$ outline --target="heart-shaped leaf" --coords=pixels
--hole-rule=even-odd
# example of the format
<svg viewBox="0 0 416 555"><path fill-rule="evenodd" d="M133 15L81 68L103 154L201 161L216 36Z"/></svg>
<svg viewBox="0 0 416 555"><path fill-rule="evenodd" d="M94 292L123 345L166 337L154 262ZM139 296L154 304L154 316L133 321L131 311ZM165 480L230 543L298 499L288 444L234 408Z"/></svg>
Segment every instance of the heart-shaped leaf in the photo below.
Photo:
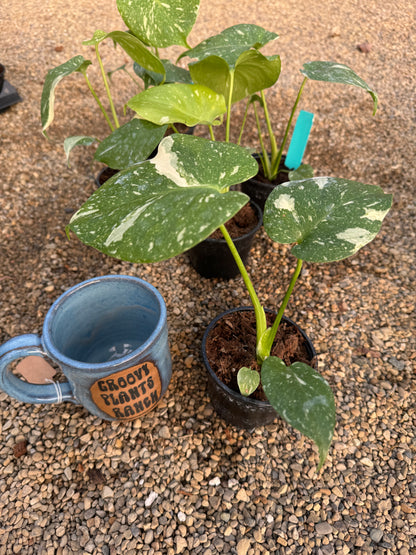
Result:
<svg viewBox="0 0 416 555"><path fill-rule="evenodd" d="M323 377L311 367L303 363L297 362L288 367L278 357L270 356L263 362L261 372L261 381L265 394L273 407L283 419L296 429L311 439L317 444L319 451L319 470L326 459L328 450L332 440L335 424L335 406L333 393L329 385Z"/></svg>
<svg viewBox="0 0 416 555"><path fill-rule="evenodd" d="M160 142L166 132L167 126L158 126L150 122L134 118L133 119L117 129L101 142L95 153L95 159L106 164L111 168L120 170L147 159Z"/></svg>
<svg viewBox="0 0 416 555"><path fill-rule="evenodd" d="M373 100L373 114L377 112L378 97L374 90L372 90L366 82L362 79L349 67L343 64L326 61L312 61L304 64L301 73L312 80L330 82L355 86L363 89L370 94Z"/></svg>
<svg viewBox="0 0 416 555"><path fill-rule="evenodd" d="M279 56L266 57L256 50L248 50L240 55L236 62L234 70L230 68L225 60L217 56L211 56L200 61L190 65L190 71L193 81L207 86L228 99L231 80L231 72L233 72L233 85L232 104L247 97L255 92L269 88L276 82L280 74L281 64Z"/></svg>
<svg viewBox="0 0 416 555"><path fill-rule="evenodd" d="M192 85L180 83L176 83L151 88L142 92L129 100L127 105L138 114L140 118L150 121L158 125L173 123L182 123L190 127L200 124L216 124L218 119L226 110L224 97L216 93L203 85Z"/></svg>
<svg viewBox="0 0 416 555"><path fill-rule="evenodd" d="M257 371L247 367L242 367L238 372L237 377L237 381L240 392L243 396L249 396L256 390L260 383L260 373Z"/></svg>
<svg viewBox="0 0 416 555"><path fill-rule="evenodd" d="M117 0L117 7L124 22L131 31L146 44L159 48L173 45L177 45L189 48L186 39L194 24L198 13L199 5L199 0L164 0L161 2L153 0Z"/></svg>
<svg viewBox="0 0 416 555"><path fill-rule="evenodd" d="M194 136L175 134L162 140L155 158L124 170L109 180L98 190L91 197L72 218L68 227L85 243L111 256L133 262L154 262L166 259L181 253L200 242L237 213L249 200L245 194L235 191L228 191L228 187L248 179L256 174L258 167L254 159L247 150L232 143L220 143Z"/></svg>
<svg viewBox="0 0 416 555"><path fill-rule="evenodd" d="M108 38L112 39L116 43L120 45L122 49L126 52L133 61L139 64L147 70L162 75L162 83L165 77L165 69L160 59L149 51L147 47L136 37L130 33L121 31L115 31L108 33L97 29L94 34L93 38L89 40L83 41L83 45L96 45Z"/></svg>
<svg viewBox="0 0 416 555"><path fill-rule="evenodd" d="M392 195L384 193L380 187L339 178L317 177L300 181L293 181L276 187L266 201L264 215L264 228L272 240L282 244L297 243L292 248L292 254L300 259L312 262L329 262L349 257L375 238L392 203Z"/></svg>
<svg viewBox="0 0 416 555"><path fill-rule="evenodd" d="M216 56L221 58L226 61L230 68L234 68L239 56L244 52L253 48L258 50L269 42L278 38L278 34L267 31L263 28L253 24L237 24L226 29L219 34L205 40L195 47L183 53L180 57L188 56L200 61L210 56Z"/></svg>
<svg viewBox="0 0 416 555"><path fill-rule="evenodd" d="M64 139L64 150L66 155L68 166L69 164L69 157L70 153L74 147L79 146L89 146L96 141L96 137L86 136L72 136Z"/></svg>
<svg viewBox="0 0 416 555"><path fill-rule="evenodd" d="M62 64L48 71L44 84L41 99L41 116L42 130L43 132L49 127L53 120L54 116L54 111L55 89L59 82L65 77L75 72L85 71L87 67L91 64L91 60L86 60L80 55L74 57Z"/></svg>

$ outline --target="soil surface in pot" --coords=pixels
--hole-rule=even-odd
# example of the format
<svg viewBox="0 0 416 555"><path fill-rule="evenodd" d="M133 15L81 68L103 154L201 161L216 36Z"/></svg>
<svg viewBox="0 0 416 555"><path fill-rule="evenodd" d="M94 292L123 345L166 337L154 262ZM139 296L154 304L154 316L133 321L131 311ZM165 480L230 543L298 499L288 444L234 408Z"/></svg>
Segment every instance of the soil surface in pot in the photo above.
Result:
<svg viewBox="0 0 416 555"><path fill-rule="evenodd" d="M278 172L276 178L271 181L264 175L263 168L261 162L258 162L259 170L257 174L254 179L260 182L273 185L277 185L288 182L289 180L288 172L290 171L284 164L284 158L280 163Z"/></svg>
<svg viewBox="0 0 416 555"><path fill-rule="evenodd" d="M97 177L100 186L102 185L109 179L119 172L119 170L113 169L109 167L106 167L102 172L101 171Z"/></svg>
<svg viewBox="0 0 416 555"><path fill-rule="evenodd" d="M211 368L222 382L235 391L239 392L237 381L237 374L240 368L244 366L260 371L260 367L256 360L256 337L255 316L253 311L232 312L220 320L210 334L206 343L206 352ZM303 362L313 367L317 366L316 357L312 359L309 355L305 340L300 331L290 323L282 321L278 330L271 354L280 358L288 365L297 362ZM267 400L261 385L250 397L260 400ZM274 319L274 314L266 313L267 322L270 327Z"/></svg>
<svg viewBox="0 0 416 555"><path fill-rule="evenodd" d="M231 219L225 224L225 226L230 235L234 239L240 237L246 234L250 231L257 225L258 219L257 213L250 204L247 204ZM213 239L225 239L219 229L216 229L209 237Z"/></svg>

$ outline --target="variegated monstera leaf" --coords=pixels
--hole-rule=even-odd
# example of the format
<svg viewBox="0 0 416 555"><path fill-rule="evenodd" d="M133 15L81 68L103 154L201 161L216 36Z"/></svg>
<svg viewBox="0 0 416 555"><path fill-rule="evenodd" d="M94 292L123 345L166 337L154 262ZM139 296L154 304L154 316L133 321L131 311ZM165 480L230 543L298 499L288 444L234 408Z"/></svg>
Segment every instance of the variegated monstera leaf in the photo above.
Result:
<svg viewBox="0 0 416 555"><path fill-rule="evenodd" d="M339 178L318 177L299 181L294 181L276 187L266 201L264 216L264 227L272 240L284 244L294 243L291 253L301 260L313 262L330 262L344 259L352 255L375 238L381 227L382 223L392 204L392 195L384 193L380 187Z"/></svg>
<svg viewBox="0 0 416 555"><path fill-rule="evenodd" d="M235 215L249 200L245 194L237 191L229 191L229 187L248 179L256 174L258 167L254 159L245 148L229 143L221 143L193 136L175 134L162 140L156 157L120 172L108 181L97 191L90 198L72 218L68 227L85 243L113 257L133 262L156 262L178 255L205 239L216 229Z"/></svg>

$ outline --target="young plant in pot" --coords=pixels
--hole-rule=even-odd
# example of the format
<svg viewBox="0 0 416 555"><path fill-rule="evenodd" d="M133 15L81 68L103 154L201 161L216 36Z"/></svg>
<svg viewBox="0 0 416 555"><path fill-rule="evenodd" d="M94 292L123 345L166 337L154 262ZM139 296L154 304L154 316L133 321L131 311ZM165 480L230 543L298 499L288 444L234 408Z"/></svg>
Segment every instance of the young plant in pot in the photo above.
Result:
<svg viewBox="0 0 416 555"><path fill-rule="evenodd" d="M225 143L230 141L232 105L249 96L258 90L267 88L276 82L280 72L280 60L278 56L266 57L260 53L260 49L277 38L276 34L267 31L257 25L243 24L230 27L217 36L206 40L200 45L183 53L179 58L205 56L208 51L218 53L207 60L207 64L190 63L189 71L194 84L175 84L152 88L140 93L128 102L128 106L135 111L140 118L159 125L176 121L189 125L204 124L208 126L211 139L215 139L215 126L222 124L222 118L208 118L209 108L213 109L214 115L225 114ZM226 242L217 230L213 235L188 251L192 266L204 277L232 278L239 274L239 269L230 253ZM247 262L253 240L262 223L262 213L256 203L252 202L238 213L227 225L241 257ZM211 79L204 82L198 76L210 73ZM204 120L201 111L202 105L207 107ZM219 61L209 66L211 58Z"/></svg>
<svg viewBox="0 0 416 555"><path fill-rule="evenodd" d="M226 138L230 137L230 109L233 102L247 98L247 103L237 142L242 144L248 109L253 105L258 135L260 150L255 156L260 164L259 175L242 185L242 189L263 209L266 198L276 184L313 176L313 170L309 165L300 163L304 148L294 156L289 168L285 166L285 151L294 119L303 91L308 80L352 85L363 89L372 95L374 106L373 115L377 108L377 94L352 69L343 64L327 61L316 61L305 63L301 72L304 78L301 84L289 117L280 146L278 146L271 122L270 112L267 105L265 91L277 82L281 69L281 61L278 55L264 56L258 51L259 47L278 38L277 34L269 32L259 27L244 25L237 25L203 41L195 47L181 54L196 60L188 65L193 82L204 84L227 98L227 109ZM265 126L268 140L263 139L263 128ZM250 44L248 37L253 37L254 41Z"/></svg>
<svg viewBox="0 0 416 555"><path fill-rule="evenodd" d="M138 88L165 84L169 82L190 82L189 72L167 60L161 59L159 55L159 49L173 45L178 45L189 48L186 38L195 23L200 0L188 0L186 10L182 9L183 0L167 0L162 4L149 5L141 0L117 0L117 6L123 21L128 26L129 31L114 31L107 33L98 29L91 39L83 42L84 46L94 47L96 60L107 99L107 108L88 77L87 71L92 62L81 55L76 56L49 71L45 80L41 100L41 116L42 130L45 135L47 130L54 120L55 94L57 86L61 80L73 74L83 74L87 87L98 106L99 112L108 126L109 134L102 139L97 136L85 135L72 136L65 139L64 148L68 161L72 149L77 146L87 146L98 143L94 158L116 171L146 159L152 154L168 129L167 124L157 125L135 117L121 126L111 90L111 76L114 72L106 72L98 47L104 40L110 40L123 49L130 59L136 74L143 78L143 86L135 80ZM124 69L131 76L124 64L120 69ZM152 20L152 25L145 24ZM172 126L174 131L178 130Z"/></svg>
<svg viewBox="0 0 416 555"><path fill-rule="evenodd" d="M155 158L120 172L94 193L72 218L67 228L67 233L74 232L81 241L111 256L133 262L155 262L167 259L185 251L210 235L213 230L220 229L239 268L251 300L254 323L251 327L255 338L250 367L229 369L237 374L241 391L234 391L220 380L208 363L208 374L224 392L220 400L212 399L214 406L223 416L232 415L236 405L246 407L239 411L239 425L251 428L250 415L262 410L276 418L276 412L291 425L316 443L319 451L319 468L324 463L333 434L335 423L335 408L333 395L327 382L313 367L302 361L287 363L274 354L274 339L282 328L283 314L300 273L303 261L326 263L351 256L376 236L393 199L376 186L335 178L314 178L286 183L273 191L266 204L264 218L265 230L274 242L293 245L292 252L298 259L295 271L279 310L269 323L249 276L224 224L248 202L247 194L229 189L235 184L256 174L257 164L247 150L232 143L220 143L194 136L174 135L162 140ZM268 401L258 401L249 397L261 384Z"/></svg>

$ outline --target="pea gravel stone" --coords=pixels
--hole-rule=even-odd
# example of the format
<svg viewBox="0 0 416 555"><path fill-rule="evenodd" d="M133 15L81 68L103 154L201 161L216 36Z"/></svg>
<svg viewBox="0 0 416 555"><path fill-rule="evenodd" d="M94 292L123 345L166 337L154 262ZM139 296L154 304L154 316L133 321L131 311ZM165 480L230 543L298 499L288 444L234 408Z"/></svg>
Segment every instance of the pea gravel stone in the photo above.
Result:
<svg viewBox="0 0 416 555"><path fill-rule="evenodd" d="M416 134L414 107L416 48L411 38L416 6L409 1L356 3L350 0L328 6L320 1L272 2L235 1L202 0L198 21L188 40L191 46L235 23L254 22L281 36L263 52L281 55L283 70L278 84L267 95L278 142L302 80L299 70L308 60L335 60L350 66L378 92L381 106L373 118L370 96L352 88L308 82L300 107L316 114L304 161L315 167L315 175L332 175L378 185L394 196L394 205L375 241L348 260L330 265L306 265L286 313L303 327L313 341L319 356L319 369L334 390L338 417L334 440L322 473L316 474L317 453L312 444L279 420L251 433L227 426L215 415L208 396L200 351L202 334L211 319L224 309L250 304L241 277L228 281L202 279L192 270L185 255L151 266L118 262L65 237L64 228L73 213L95 191L94 176L101 166L92 162L93 147L74 149L68 168L62 146L65 136L86 134L103 138L108 132L80 74L59 83L56 93L55 120L49 131L49 141L42 137L39 110L42 87L47 70L78 54L94 60L94 49L80 44L97 30L124 29L114 0L42 3L26 0L1 4L2 37L1 62L6 68L6 77L24 100L0 115L0 344L20 333L40 333L45 314L59 294L76 283L101 274L120 273L138 276L157 286L167 303L173 377L168 392L155 410L133 423L104 422L76 405L25 405L0 392L0 555L21 554L167 555L264 554L411 554L416 551L415 412L415 205L414 201ZM295 265L287 247L275 247L261 230L252 247L249 270L262 302L269 307L279 305ZM122 107L138 88L125 72L115 72L110 83L121 122L127 120ZM122 50L106 42L99 47L107 71L127 62ZM256 148L254 117L249 114L244 143ZM105 103L105 96L95 63L89 69L90 80ZM232 138L237 141L237 123L245 107L234 106ZM24 441L26 453L15 457L15 445ZM167 54L174 60L182 50L173 46ZM196 128L195 134L207 136L205 128ZM372 47L364 51L356 48L366 42ZM224 139L222 129L214 129L219 140Z"/></svg>

